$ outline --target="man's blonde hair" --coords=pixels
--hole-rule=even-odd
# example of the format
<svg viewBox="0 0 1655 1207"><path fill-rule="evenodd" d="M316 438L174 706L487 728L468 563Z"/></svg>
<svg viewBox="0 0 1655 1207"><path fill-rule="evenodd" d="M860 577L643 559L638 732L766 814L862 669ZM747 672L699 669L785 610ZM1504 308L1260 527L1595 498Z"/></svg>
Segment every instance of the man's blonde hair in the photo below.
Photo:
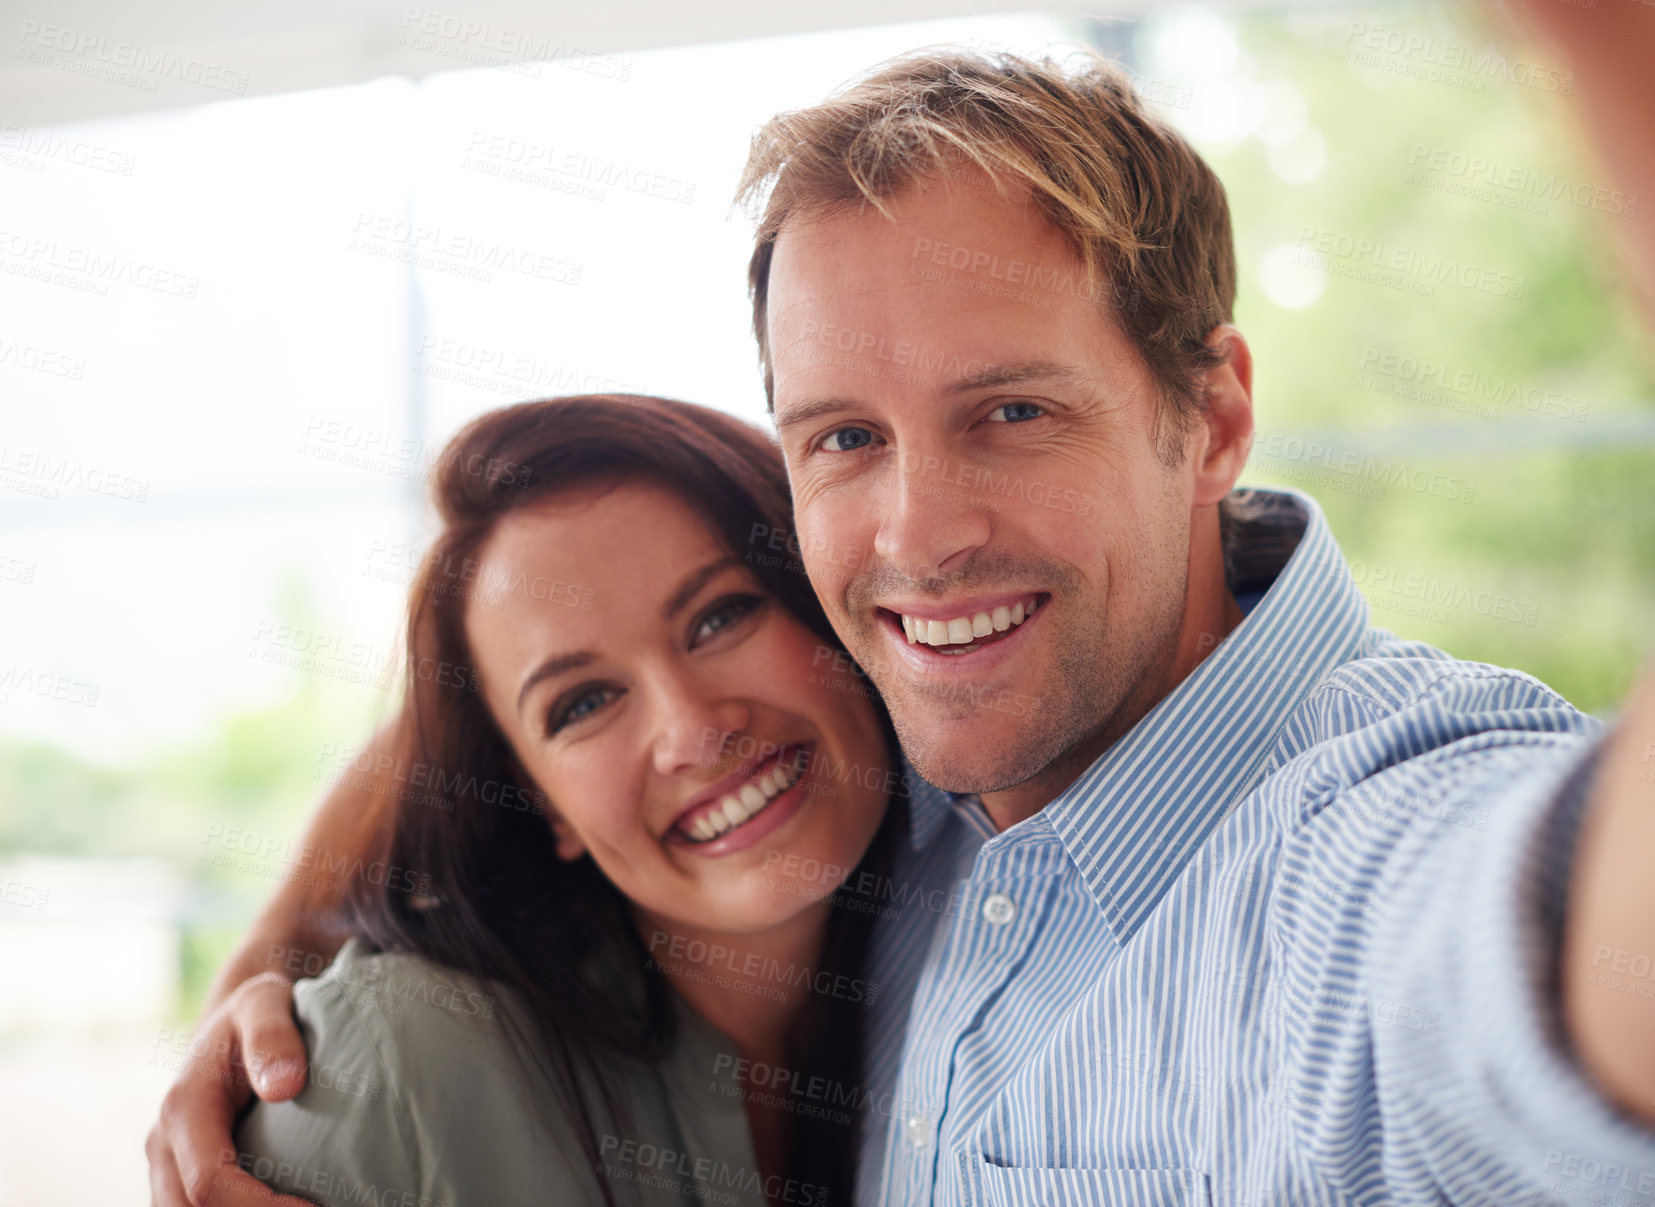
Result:
<svg viewBox="0 0 1655 1207"><path fill-rule="evenodd" d="M1212 327L1231 320L1235 291L1234 251L1225 192L1213 171L1178 134L1145 107L1120 69L1094 54L1078 52L1063 62L945 48L918 52L890 61L816 105L775 116L756 133L737 197L760 211L749 279L767 398L774 404L774 384L766 328L768 278L775 241L786 221L868 203L889 215L888 201L917 184L963 171L986 174L998 188L1025 190L1102 284L1097 293L1101 311L1113 314L1162 387L1161 430L1182 433L1205 408L1197 376L1221 360L1204 342Z"/></svg>

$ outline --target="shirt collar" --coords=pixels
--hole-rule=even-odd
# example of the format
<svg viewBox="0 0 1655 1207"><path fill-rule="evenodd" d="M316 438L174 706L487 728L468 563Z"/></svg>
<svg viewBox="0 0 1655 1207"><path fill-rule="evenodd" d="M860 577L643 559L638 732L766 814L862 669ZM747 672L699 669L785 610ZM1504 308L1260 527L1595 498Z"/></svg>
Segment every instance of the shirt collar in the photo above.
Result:
<svg viewBox="0 0 1655 1207"><path fill-rule="evenodd" d="M1274 568L1274 581L1244 621L1181 683L1042 812L1064 844L1119 940L1125 943L1228 810L1254 783L1270 743L1291 712L1327 674L1360 652L1368 626L1368 610L1318 506L1307 495L1284 491L1244 491L1238 499L1238 531L1227 561L1232 579L1265 579Z"/></svg>

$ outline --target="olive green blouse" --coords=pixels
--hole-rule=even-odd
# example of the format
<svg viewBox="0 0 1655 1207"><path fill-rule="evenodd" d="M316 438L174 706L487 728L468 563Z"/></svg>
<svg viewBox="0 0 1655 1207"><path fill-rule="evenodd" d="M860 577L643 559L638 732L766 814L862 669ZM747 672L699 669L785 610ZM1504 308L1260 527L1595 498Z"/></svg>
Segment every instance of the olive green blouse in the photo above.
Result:
<svg viewBox="0 0 1655 1207"><path fill-rule="evenodd" d="M582 1155L565 1107L524 1072L501 1023L513 1000L508 992L413 956L370 952L352 940L321 977L295 986L295 1011L310 1057L306 1088L289 1103L254 1103L237 1128L238 1165L277 1190L334 1207L538 1207L603 1203L598 1178L608 1179L617 1203L657 1205L689 1201L733 1207L768 1207L765 1180L758 1170L732 1044L675 996L680 1020L676 1046L661 1064L617 1061L605 1077L627 1123L620 1127L593 1107L601 1157L595 1170ZM784 1188L791 1201L813 1201L816 1189L794 1183Z"/></svg>

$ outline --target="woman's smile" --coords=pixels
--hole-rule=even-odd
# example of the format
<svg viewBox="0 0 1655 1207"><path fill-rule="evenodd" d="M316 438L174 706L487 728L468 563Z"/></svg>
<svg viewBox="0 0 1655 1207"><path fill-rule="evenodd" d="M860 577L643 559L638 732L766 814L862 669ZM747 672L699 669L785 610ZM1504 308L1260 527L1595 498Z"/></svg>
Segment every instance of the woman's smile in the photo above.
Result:
<svg viewBox="0 0 1655 1207"><path fill-rule="evenodd" d="M786 746L745 773L738 773L701 794L678 818L668 832L666 841L675 846L692 848L699 855L718 856L742 850L779 829L800 810L810 796L809 765L815 747L813 742Z"/></svg>
<svg viewBox="0 0 1655 1207"><path fill-rule="evenodd" d="M777 745L770 754L699 793L676 818L670 828L695 842L707 842L743 824L764 810L773 799L797 781L814 744Z"/></svg>

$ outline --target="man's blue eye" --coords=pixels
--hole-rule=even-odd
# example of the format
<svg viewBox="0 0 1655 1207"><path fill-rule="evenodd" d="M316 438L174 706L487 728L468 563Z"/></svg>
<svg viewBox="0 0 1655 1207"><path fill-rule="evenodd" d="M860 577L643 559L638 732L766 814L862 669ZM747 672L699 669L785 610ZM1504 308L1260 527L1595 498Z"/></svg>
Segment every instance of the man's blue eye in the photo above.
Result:
<svg viewBox="0 0 1655 1207"><path fill-rule="evenodd" d="M1020 401L1001 405L990 413L989 420L995 422L1019 422L1039 417L1044 414L1043 408L1031 402Z"/></svg>
<svg viewBox="0 0 1655 1207"><path fill-rule="evenodd" d="M822 449L832 452L844 452L855 451L866 446L872 442L873 436L866 428L852 426L840 429L829 434L823 441Z"/></svg>

